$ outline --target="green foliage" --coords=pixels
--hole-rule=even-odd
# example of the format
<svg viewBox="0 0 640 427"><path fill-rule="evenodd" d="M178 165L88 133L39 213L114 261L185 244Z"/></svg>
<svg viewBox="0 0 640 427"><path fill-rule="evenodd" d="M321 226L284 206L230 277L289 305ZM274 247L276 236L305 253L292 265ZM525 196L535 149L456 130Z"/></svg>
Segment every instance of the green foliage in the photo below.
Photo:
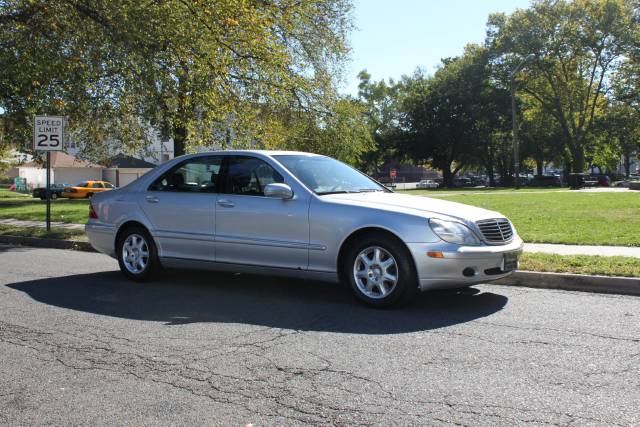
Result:
<svg viewBox="0 0 640 427"><path fill-rule="evenodd" d="M490 17L488 25L488 40L492 48L498 55L497 63L507 71L511 69L523 58L531 54L536 55L519 75L522 90L538 102L541 108L554 117L561 129L575 172L582 172L585 164L585 150L592 141L592 128L597 117L606 107L605 93L609 90L612 76L628 59L627 53L637 46L638 36L636 29L637 19L633 3L627 0L537 0L529 9L516 11L509 17L499 13Z"/></svg>
<svg viewBox="0 0 640 427"><path fill-rule="evenodd" d="M78 142L98 153L109 139L121 142L123 148L145 144L147 126L159 129L164 137L174 137L177 154L199 145L222 143L226 137L226 130L232 128L240 141L255 140L267 145L283 140L282 127L268 111L281 111L287 108L325 113L333 102L335 83L348 52L346 37L351 28L350 0L325 0L258 2L247 0L217 0L142 2L100 0L91 2L54 0L10 0L1 3L0 21L0 107L5 110L7 140L28 149L30 144L30 120L35 113L61 114L69 116L69 131Z"/></svg>
<svg viewBox="0 0 640 427"><path fill-rule="evenodd" d="M282 147L327 155L353 165L357 165L362 154L372 148L373 143L365 117L365 108L361 103L352 99L346 98L337 101L331 108L332 114L323 116L321 121L316 116L309 114L298 114L289 121L290 137Z"/></svg>
<svg viewBox="0 0 640 427"><path fill-rule="evenodd" d="M493 142L508 123L505 118L508 111L509 96L507 92L492 83L488 51L476 45L468 45L462 57L446 59L433 77L427 77L419 71L412 76L403 79L400 90L401 94L398 146L399 150L419 162L427 162L442 171L445 184L451 186L454 175L465 166L492 163Z"/></svg>
<svg viewBox="0 0 640 427"><path fill-rule="evenodd" d="M387 159L395 156L394 141L399 112L398 108L399 98L398 94L400 86L390 78L388 83L384 80L376 82L371 80L371 75L364 69L357 75L360 80L358 96L366 110L366 119L373 142L373 147L361 156L361 167L372 174Z"/></svg>

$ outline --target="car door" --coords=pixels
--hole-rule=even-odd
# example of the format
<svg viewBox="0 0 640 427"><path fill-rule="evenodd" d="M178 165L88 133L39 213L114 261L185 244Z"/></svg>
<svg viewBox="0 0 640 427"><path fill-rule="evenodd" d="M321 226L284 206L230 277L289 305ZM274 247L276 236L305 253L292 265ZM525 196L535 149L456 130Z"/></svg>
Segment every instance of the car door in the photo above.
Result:
<svg viewBox="0 0 640 427"><path fill-rule="evenodd" d="M214 235L215 207L218 177L222 162L221 156L200 156L183 161L156 179L140 197L139 203L153 227L151 231L158 246L160 256L164 257L211 261L215 260Z"/></svg>
<svg viewBox="0 0 640 427"><path fill-rule="evenodd" d="M266 184L277 182L285 182L283 176L264 160L250 156L228 156L225 161L224 185L221 189L216 205L216 261L261 266L298 269L306 269L308 264L309 227L308 218L309 194L296 194L290 199L284 199L265 197L263 191Z"/></svg>
<svg viewBox="0 0 640 427"><path fill-rule="evenodd" d="M91 185L91 190L90 188L89 192L95 193L104 191L104 187L102 183L100 182L92 182Z"/></svg>

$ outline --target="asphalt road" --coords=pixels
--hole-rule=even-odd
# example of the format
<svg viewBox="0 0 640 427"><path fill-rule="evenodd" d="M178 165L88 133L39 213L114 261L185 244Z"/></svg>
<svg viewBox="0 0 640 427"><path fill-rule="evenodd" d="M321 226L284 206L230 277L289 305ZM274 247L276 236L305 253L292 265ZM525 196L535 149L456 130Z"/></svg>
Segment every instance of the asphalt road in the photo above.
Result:
<svg viewBox="0 0 640 427"><path fill-rule="evenodd" d="M422 294L409 308L376 311L357 304L343 287L321 283L227 274L166 272L158 282L141 285L123 280L113 259L93 253L0 246L0 424L19 425L196 424L200 425L285 424L386 424L391 423L487 425L503 424L640 424L640 298L478 285L476 294Z"/></svg>

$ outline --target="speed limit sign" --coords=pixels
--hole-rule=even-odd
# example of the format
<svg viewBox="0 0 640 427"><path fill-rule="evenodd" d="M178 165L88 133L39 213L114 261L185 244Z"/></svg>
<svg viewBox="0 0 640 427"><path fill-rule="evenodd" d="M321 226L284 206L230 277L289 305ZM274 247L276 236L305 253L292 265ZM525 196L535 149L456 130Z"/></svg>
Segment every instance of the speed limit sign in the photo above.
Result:
<svg viewBox="0 0 640 427"><path fill-rule="evenodd" d="M64 140L64 117L58 116L34 116L34 130L33 134L34 138L34 150L39 151L59 151L63 150Z"/></svg>

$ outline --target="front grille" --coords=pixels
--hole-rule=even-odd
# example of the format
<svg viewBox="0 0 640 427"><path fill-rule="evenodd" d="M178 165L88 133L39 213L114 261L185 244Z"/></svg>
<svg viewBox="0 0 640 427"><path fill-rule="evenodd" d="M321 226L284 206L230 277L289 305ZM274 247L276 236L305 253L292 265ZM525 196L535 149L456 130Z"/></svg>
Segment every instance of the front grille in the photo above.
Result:
<svg viewBox="0 0 640 427"><path fill-rule="evenodd" d="M489 219L476 222L477 225L484 238L487 243L502 243L509 242L513 237L513 231L508 220L504 218L500 218L496 219Z"/></svg>

